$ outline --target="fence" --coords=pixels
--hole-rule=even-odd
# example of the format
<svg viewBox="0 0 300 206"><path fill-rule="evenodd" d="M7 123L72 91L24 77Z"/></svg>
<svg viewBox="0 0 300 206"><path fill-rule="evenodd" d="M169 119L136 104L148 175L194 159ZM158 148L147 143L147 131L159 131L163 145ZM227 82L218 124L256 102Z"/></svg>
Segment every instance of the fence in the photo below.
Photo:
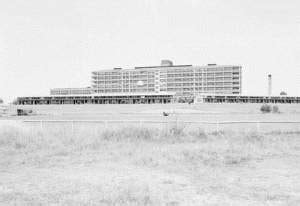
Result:
<svg viewBox="0 0 300 206"><path fill-rule="evenodd" d="M174 128L178 128L184 130L190 130L201 129L207 132L234 131L246 131L269 132L277 131L282 132L300 132L300 121L185 121L171 120L167 121L151 120L26 120L22 121L22 125L23 124L32 128L32 129L49 130L62 130L75 134L79 132L79 131L83 131L88 134L89 133L97 134L99 131L109 129L113 130L122 127L145 127L156 128L162 130L168 130Z"/></svg>
<svg viewBox="0 0 300 206"><path fill-rule="evenodd" d="M32 132L33 133L37 131L42 131L64 136L69 135L85 135L96 136L100 133L106 130L110 130L113 131L119 128L125 127L129 129L135 127L144 127L157 129L161 131L179 130L187 132L191 131L200 130L208 133L213 132L246 132L253 131L261 133L278 132L283 132L287 133L292 132L300 132L300 121L189 121L167 120L162 121L156 120L22 120L9 120L11 121L1 120L0 125L16 125L16 123L23 128Z"/></svg>

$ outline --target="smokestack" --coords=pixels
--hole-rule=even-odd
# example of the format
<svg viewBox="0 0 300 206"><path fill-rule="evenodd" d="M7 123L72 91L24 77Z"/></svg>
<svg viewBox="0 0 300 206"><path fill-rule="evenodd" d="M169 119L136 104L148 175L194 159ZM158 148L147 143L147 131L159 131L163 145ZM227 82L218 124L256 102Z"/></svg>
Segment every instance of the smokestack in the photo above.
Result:
<svg viewBox="0 0 300 206"><path fill-rule="evenodd" d="M270 73L268 76L268 96L271 96L272 94L272 76Z"/></svg>

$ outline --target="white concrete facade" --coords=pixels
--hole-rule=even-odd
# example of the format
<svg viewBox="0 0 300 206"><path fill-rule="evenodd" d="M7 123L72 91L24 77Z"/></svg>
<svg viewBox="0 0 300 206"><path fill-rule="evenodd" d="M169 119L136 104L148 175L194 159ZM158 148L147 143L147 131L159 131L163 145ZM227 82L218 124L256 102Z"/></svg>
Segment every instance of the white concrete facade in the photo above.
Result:
<svg viewBox="0 0 300 206"><path fill-rule="evenodd" d="M160 66L146 67L135 67L135 69L125 69L117 68L112 70L92 71L92 88L94 93L130 93L171 92L179 96L195 96L199 94L204 94L208 93L213 94L233 94L238 95L242 93L242 70L241 66L227 65L217 65L213 64L205 66L179 65L173 65L172 62Z"/></svg>

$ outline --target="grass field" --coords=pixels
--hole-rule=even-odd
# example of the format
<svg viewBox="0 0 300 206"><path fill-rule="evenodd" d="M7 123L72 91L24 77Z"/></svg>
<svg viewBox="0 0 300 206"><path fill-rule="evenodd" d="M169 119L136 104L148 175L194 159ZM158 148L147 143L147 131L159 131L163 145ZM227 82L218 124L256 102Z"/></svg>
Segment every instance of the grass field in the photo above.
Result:
<svg viewBox="0 0 300 206"><path fill-rule="evenodd" d="M74 120L87 119L91 120L94 119L99 120L108 119L113 120L117 119L134 120L141 120L145 119L158 120L165 119L162 115L163 110L172 114L181 120L218 120L222 121L235 120L300 120L300 105L296 104L279 104L280 115L270 115L262 114L260 111L261 104L190 104L192 105L184 104L157 104L147 105L139 104L141 105L134 104L136 105L35 105L37 106L27 105L23 106L19 105L10 107L10 113L15 113L17 108L21 108L32 109L37 115L34 116L22 117L26 119L67 119ZM20 117L15 117L2 117L2 119L20 119Z"/></svg>
<svg viewBox="0 0 300 206"><path fill-rule="evenodd" d="M38 113L34 117L2 117L0 127L0 205L289 205L293 206L300 205L300 127L296 125L291 128L281 125L270 126L268 130L261 128L261 130L235 129L231 125L228 129L208 130L201 125L187 126L180 123L185 120L209 121L224 120L250 120L271 121L300 120L300 109L298 105L279 105L281 114L260 114L259 105L204 104L200 105L179 105L117 105L80 105L44 106L30 107ZM70 132L70 125L61 126L27 125L14 120L25 119L55 119L142 120L167 120L179 120L165 127L154 127L146 124L139 125L126 123L112 127L104 127L92 125L75 125L75 130ZM162 111L168 111L173 114L166 118L161 115Z"/></svg>
<svg viewBox="0 0 300 206"><path fill-rule="evenodd" d="M141 124L144 126L155 126L161 129L168 127L170 124L162 124L159 122L176 122L187 129L201 127L205 130L217 130L216 126L221 130L226 130L243 131L247 130L268 131L276 130L283 131L296 131L300 126L300 124L259 124L261 125L252 124L208 125L200 125L196 123L184 124L181 122L201 122L246 121L277 121L281 122L288 121L296 121L300 122L300 105L294 104L278 104L280 113L263 114L260 110L261 104L172 104L156 104L148 105L135 105L39 105L11 106L10 111L11 115L18 108L32 109L36 115L30 116L10 116L0 117L0 125L2 120L74 120L78 121L85 120L123 121L123 123L117 123L111 122L105 126L114 128L130 123L127 121L136 121L131 123L132 125ZM96 131L104 127L104 124L88 122L90 124L77 122L73 127L77 131L88 127L90 131ZM51 124L47 123L42 125L48 129L54 129L67 130L64 132L70 132L72 126L69 122L64 124L60 123L56 124L52 122ZM40 123L29 123L29 126L40 128ZM161 114L167 111L170 115L166 117ZM149 123L150 120L154 123ZM142 123L148 121L148 123Z"/></svg>
<svg viewBox="0 0 300 206"><path fill-rule="evenodd" d="M83 130L75 136L63 134L59 131L46 132L37 130L33 133L21 125L12 125L0 128L0 205L296 205L300 205L300 140L299 136L300 132L274 132L261 134L253 132L246 133L224 132L205 133L201 128L195 131L185 131L178 127L173 127L163 131L146 127L123 127L116 130L100 130L97 136L90 136Z"/></svg>

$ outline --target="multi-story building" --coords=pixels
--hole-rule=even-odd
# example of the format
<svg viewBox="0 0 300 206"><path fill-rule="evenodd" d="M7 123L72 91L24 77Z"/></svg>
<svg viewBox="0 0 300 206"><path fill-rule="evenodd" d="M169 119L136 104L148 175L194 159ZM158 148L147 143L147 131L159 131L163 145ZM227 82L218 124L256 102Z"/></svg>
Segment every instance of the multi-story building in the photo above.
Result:
<svg viewBox="0 0 300 206"><path fill-rule="evenodd" d="M176 93L177 96L195 96L198 94L241 94L242 90L242 75L241 66L208 64L207 66L179 65L174 65L170 60L163 60L160 66L135 67L134 69L129 69L115 68L111 70L101 70L92 72L92 88L94 93L150 93L171 92Z"/></svg>
<svg viewBox="0 0 300 206"><path fill-rule="evenodd" d="M241 66L229 65L222 65L210 64L206 66L178 65L174 65L170 60L163 60L160 66L136 67L133 69L127 69L117 68L110 70L92 71L92 87L82 88L59 88L50 90L51 96L18 97L15 104L27 104L31 105L40 104L146 104L159 103L186 102L192 100L196 103L285 103L290 104L295 103L300 104L300 97L286 96L245 96L241 95L242 89L242 75Z"/></svg>
<svg viewBox="0 0 300 206"><path fill-rule="evenodd" d="M55 88L50 90L50 95L77 95L92 94L93 90L92 91L91 87L86 87L84 88Z"/></svg>

